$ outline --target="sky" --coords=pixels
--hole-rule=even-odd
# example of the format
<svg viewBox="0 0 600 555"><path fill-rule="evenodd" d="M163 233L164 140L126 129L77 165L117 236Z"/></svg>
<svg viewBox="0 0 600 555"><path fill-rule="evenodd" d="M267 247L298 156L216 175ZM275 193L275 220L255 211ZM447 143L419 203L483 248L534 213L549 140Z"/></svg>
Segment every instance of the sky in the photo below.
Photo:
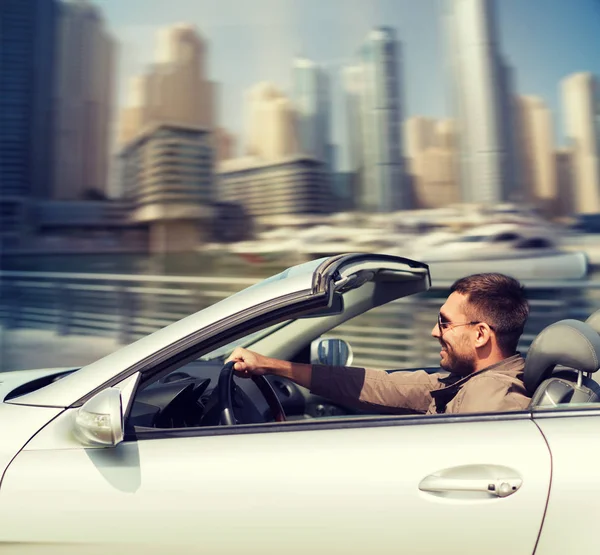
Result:
<svg viewBox="0 0 600 555"><path fill-rule="evenodd" d="M163 26L181 22L194 24L208 43L208 77L218 83L219 124L239 135L243 145L244 91L260 81L271 81L286 92L290 92L292 59L297 55L306 56L330 68L333 78L332 94L334 143L343 144L346 131L343 98L339 78L339 69L350 61L371 28L381 25L395 27L401 46L404 87L402 92L405 116L450 117L443 34L440 14L444 4L452 0L92 0L102 9L108 29L118 42L118 72L117 107L126 104L128 78L141 72L154 60L156 30ZM496 0L502 54L515 71L516 93L542 97L555 115L556 143L561 144L563 135L559 83L566 75L588 70L600 76L600 0ZM342 170L347 163L343 147L339 152Z"/></svg>

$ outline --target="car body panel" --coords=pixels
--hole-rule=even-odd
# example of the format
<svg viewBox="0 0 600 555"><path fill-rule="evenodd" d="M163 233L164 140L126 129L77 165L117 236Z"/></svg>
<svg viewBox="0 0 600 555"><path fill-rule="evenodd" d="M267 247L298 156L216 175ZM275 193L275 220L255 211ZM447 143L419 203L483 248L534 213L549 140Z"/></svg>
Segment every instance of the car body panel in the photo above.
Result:
<svg viewBox="0 0 600 555"><path fill-rule="evenodd" d="M61 413L62 409L49 408L45 407L25 407L12 405L0 402L0 483L7 467L16 455L33 436L49 422Z"/></svg>
<svg viewBox="0 0 600 555"><path fill-rule="evenodd" d="M566 410L535 414L535 421L542 431L552 453L552 485L543 528L535 555L550 555L566 553L591 554L600 551L596 528L600 511L600 409L591 410L570 411Z"/></svg>
<svg viewBox="0 0 600 555"><path fill-rule="evenodd" d="M23 370L4 372L0 374L0 401L4 401L8 395L19 387L41 378L46 378L66 372L77 370L77 368L59 367L61 368L39 369Z"/></svg>
<svg viewBox="0 0 600 555"><path fill-rule="evenodd" d="M195 545L210 553L275 553L340 552L363 555L374 550L383 555L408 549L412 554L433 553L532 555L540 529L550 484L550 456L542 435L526 414L510 418L472 421L441 417L333 420L302 428L302 424L260 425L251 433L210 434L208 428L198 437L129 440L112 449L56 448L51 439L64 433L45 428L46 439L29 444L8 469L2 489L2 540L8 542L77 543L82 554L100 544L148 543L181 553ZM485 494L442 498L419 490L420 480L444 468L492 464L512 468L523 480L523 486L510 497L498 498ZM259 433L260 426L274 430L270 433Z"/></svg>

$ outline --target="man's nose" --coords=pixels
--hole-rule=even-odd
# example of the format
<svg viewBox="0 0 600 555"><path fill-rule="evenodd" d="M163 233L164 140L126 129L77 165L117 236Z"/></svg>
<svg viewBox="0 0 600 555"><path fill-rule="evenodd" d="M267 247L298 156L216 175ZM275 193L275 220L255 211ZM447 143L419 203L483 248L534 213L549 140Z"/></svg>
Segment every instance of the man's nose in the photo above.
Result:
<svg viewBox="0 0 600 555"><path fill-rule="evenodd" d="M441 331L437 322L436 322L431 331L431 333L432 337L437 338L441 337Z"/></svg>

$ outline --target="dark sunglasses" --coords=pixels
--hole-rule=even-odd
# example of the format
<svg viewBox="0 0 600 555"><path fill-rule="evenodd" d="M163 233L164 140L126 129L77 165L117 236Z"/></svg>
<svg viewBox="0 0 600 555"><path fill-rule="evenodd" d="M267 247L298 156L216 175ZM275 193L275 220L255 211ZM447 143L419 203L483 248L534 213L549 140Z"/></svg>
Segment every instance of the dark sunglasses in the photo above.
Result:
<svg viewBox="0 0 600 555"><path fill-rule="evenodd" d="M454 327L464 326L469 325L473 325L481 323L480 321L462 322L455 323L442 320L442 315L438 312L437 324L441 332ZM487 324L490 329L495 330L491 325Z"/></svg>

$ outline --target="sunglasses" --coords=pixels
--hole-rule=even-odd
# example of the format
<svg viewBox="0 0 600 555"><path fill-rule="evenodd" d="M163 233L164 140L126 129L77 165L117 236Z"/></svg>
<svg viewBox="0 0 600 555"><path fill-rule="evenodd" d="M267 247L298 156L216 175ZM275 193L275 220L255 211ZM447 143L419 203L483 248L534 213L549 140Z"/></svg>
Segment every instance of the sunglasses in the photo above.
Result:
<svg viewBox="0 0 600 555"><path fill-rule="evenodd" d="M441 332L454 327L473 325L481 323L480 321L462 322L458 322L456 323L447 321L442 319L441 313L438 313L437 324ZM495 330L491 325L487 324L490 329Z"/></svg>

